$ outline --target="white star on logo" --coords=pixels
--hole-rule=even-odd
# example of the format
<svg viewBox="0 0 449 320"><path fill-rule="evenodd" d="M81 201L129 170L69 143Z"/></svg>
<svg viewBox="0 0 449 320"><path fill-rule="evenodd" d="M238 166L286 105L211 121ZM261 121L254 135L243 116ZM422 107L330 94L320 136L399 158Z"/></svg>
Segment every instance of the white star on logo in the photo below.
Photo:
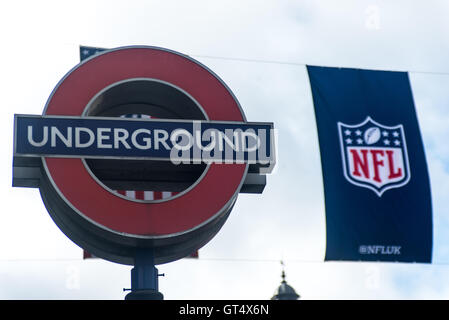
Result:
<svg viewBox="0 0 449 320"><path fill-rule="evenodd" d="M363 142L363 140L359 138L356 140L358 144L362 144Z"/></svg>
<svg viewBox="0 0 449 320"><path fill-rule="evenodd" d="M352 143L352 139L348 138L345 140L347 144L351 144Z"/></svg>
<svg viewBox="0 0 449 320"><path fill-rule="evenodd" d="M398 140L394 140L394 144L397 146L401 145L400 144L400 141Z"/></svg>
<svg viewBox="0 0 449 320"><path fill-rule="evenodd" d="M398 137L399 135L399 133L395 131L392 133L394 137Z"/></svg>
<svg viewBox="0 0 449 320"><path fill-rule="evenodd" d="M384 137L388 137L389 133L387 131L383 131L382 134Z"/></svg>
<svg viewBox="0 0 449 320"><path fill-rule="evenodd" d="M355 132L357 136L359 136L363 133L359 130L356 130Z"/></svg>
<svg viewBox="0 0 449 320"><path fill-rule="evenodd" d="M344 133L346 134L344 135L350 135L351 133L351 131L347 129L347 131L346 129Z"/></svg>
<svg viewBox="0 0 449 320"><path fill-rule="evenodd" d="M385 145L390 145L390 141L387 139L386 139L383 141Z"/></svg>

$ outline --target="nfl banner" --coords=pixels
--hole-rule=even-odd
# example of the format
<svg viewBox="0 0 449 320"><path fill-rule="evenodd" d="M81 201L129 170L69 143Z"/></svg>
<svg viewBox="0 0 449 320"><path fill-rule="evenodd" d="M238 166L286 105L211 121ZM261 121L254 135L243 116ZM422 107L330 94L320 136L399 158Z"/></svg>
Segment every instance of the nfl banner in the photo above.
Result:
<svg viewBox="0 0 449 320"><path fill-rule="evenodd" d="M307 66L315 110L321 155L326 211L326 251L325 260L370 261L431 262L433 233L430 185L425 156L408 75L404 72L394 72Z"/></svg>

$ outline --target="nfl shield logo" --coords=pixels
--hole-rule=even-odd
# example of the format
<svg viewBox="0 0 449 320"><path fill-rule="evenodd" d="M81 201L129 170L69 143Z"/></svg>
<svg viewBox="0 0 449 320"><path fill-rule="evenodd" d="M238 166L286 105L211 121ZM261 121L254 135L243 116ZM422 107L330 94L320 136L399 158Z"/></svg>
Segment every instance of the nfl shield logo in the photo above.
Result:
<svg viewBox="0 0 449 320"><path fill-rule="evenodd" d="M391 127L382 125L368 117L362 123L351 125L338 122L338 128L343 165L344 175L347 180L354 185L367 188L373 190L380 198L386 190L402 187L407 184L410 179L410 172L404 130L402 124Z"/></svg>

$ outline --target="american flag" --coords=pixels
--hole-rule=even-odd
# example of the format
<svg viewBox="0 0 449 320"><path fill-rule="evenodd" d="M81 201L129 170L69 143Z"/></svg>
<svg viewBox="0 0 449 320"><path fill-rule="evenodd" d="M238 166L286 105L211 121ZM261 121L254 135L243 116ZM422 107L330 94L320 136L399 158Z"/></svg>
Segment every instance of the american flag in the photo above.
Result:
<svg viewBox="0 0 449 320"><path fill-rule="evenodd" d="M179 193L179 192L164 191L142 190L115 190L113 191L121 195L132 199L143 200L158 200L167 199ZM80 46L80 59L81 61L108 49L94 47ZM145 119L149 119L153 118L149 115L143 114L127 114L119 117L126 118ZM84 250L83 255L83 259L96 258L95 256L88 252ZM198 258L199 255L197 250L188 256L188 258Z"/></svg>

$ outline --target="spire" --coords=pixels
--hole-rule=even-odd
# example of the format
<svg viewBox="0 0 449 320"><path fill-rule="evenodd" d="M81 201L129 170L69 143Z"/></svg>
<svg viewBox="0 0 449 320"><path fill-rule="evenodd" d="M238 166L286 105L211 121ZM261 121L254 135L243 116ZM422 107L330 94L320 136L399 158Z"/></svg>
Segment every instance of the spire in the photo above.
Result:
<svg viewBox="0 0 449 320"><path fill-rule="evenodd" d="M285 271L285 266L283 260L280 261L282 267L282 271L281 275L282 279L282 283L286 283L285 276L286 278Z"/></svg>
<svg viewBox="0 0 449 320"><path fill-rule="evenodd" d="M300 297L296 292L291 286L287 284L286 280L286 276L284 268L284 263L281 259L282 270L281 277L282 279L281 284L278 288L274 296L270 299L275 300L296 300L300 298Z"/></svg>

